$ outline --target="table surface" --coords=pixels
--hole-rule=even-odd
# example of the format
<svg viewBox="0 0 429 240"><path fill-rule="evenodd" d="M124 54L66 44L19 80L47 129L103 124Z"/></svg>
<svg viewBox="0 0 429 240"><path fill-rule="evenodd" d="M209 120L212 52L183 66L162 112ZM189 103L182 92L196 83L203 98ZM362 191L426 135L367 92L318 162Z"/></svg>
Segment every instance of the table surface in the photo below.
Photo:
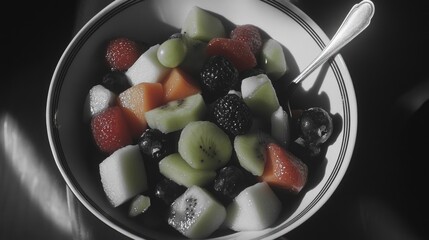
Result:
<svg viewBox="0 0 429 240"><path fill-rule="evenodd" d="M285 236L288 240L310 239L428 239L428 222L422 219L428 214L426 186L426 174L428 138L429 82L426 58L429 54L429 23L426 4L420 1L374 0L376 12L369 28L340 51L353 79L358 103L358 133L351 163L340 185L325 205L308 220ZM11 16L2 16L2 84L0 88L0 239L127 239L94 217L68 192L64 181L55 165L48 143L45 124L45 107L49 83L57 62L74 34L88 20L111 1L106 0L64 1L49 0L49 1L10 2ZM359 2L350 0L297 0L292 1L307 14L331 37L352 5Z"/></svg>

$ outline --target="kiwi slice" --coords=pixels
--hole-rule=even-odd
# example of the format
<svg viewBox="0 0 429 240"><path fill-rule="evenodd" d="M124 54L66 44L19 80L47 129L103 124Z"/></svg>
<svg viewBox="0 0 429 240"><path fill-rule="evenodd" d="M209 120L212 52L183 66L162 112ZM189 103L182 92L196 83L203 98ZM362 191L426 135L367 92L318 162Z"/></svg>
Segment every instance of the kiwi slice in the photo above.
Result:
<svg viewBox="0 0 429 240"><path fill-rule="evenodd" d="M178 143L178 151L185 161L192 167L197 169L214 170L224 166L230 160L232 153L232 144L227 134L215 124L209 121L196 121L188 124L181 132Z"/></svg>
<svg viewBox="0 0 429 240"><path fill-rule="evenodd" d="M265 148L267 143L271 141L271 137L267 134L261 131L257 131L242 135L239 135L234 138L234 148L238 159L241 166L245 169L251 173L256 176L260 176L263 174L265 163Z"/></svg>
<svg viewBox="0 0 429 240"><path fill-rule="evenodd" d="M197 93L186 98L168 102L166 104L148 111L145 113L145 117L150 128L157 129L164 133L168 133L180 130L186 126L190 122L201 120L204 116L206 112L206 107L205 103L201 94Z"/></svg>
<svg viewBox="0 0 429 240"><path fill-rule="evenodd" d="M174 153L169 155L162 159L159 163L159 167L161 174L177 183L178 184L183 186L190 187L194 185L203 186L209 183L215 178L216 174L215 170L204 170L192 168L180 155L179 153Z"/></svg>

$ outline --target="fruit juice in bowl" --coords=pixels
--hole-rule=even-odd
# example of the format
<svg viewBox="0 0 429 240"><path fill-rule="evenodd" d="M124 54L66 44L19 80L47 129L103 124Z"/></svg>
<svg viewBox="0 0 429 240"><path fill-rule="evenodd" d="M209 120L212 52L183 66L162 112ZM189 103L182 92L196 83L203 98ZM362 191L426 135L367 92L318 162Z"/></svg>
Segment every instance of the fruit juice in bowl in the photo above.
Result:
<svg viewBox="0 0 429 240"><path fill-rule="evenodd" d="M312 74L295 93L291 100L293 116L285 112L283 87L321 51L328 39L316 24L293 5L278 1L159 1L115 1L99 13L85 25L68 46L55 71L49 92L47 108L47 123L49 138L56 162L69 187L84 206L105 223L128 237L139 239L201 238L238 239L278 238L291 230L307 219L325 203L340 181L349 163L356 133L356 103L350 76L341 57Z"/></svg>

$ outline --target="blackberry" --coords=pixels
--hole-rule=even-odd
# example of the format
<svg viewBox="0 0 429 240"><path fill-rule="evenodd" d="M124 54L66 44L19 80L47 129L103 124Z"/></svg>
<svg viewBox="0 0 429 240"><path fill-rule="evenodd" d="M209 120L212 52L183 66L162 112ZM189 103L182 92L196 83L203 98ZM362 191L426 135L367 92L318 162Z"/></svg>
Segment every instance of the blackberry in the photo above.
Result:
<svg viewBox="0 0 429 240"><path fill-rule="evenodd" d="M228 59L223 56L218 55L214 55L209 57L204 63L202 69L200 73L201 87L205 94L209 96L213 99L215 99L226 94L238 82L239 78L239 72Z"/></svg>
<svg viewBox="0 0 429 240"><path fill-rule="evenodd" d="M212 108L212 117L214 122L230 136L235 136L247 133L250 129L253 121L253 117L250 109L245 103L242 98L235 94L227 94L222 97L216 100Z"/></svg>

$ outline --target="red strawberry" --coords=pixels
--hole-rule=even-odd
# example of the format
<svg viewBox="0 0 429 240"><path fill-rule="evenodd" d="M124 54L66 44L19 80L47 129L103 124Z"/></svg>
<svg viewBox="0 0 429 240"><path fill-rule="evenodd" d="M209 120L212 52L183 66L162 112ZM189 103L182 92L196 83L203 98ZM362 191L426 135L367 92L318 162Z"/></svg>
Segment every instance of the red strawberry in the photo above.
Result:
<svg viewBox="0 0 429 240"><path fill-rule="evenodd" d="M307 165L298 158L292 154L282 147L275 143L268 143L266 149L266 160L265 164L264 171L260 178L261 180L266 182L270 185L279 188L288 190L292 192L297 193L301 191L307 181L308 169Z"/></svg>
<svg viewBox="0 0 429 240"><path fill-rule="evenodd" d="M257 55L260 51L262 47L262 37L259 28L253 25L249 24L244 24L246 25L240 25L233 29L230 34L230 38L233 39L245 42L250 48L254 55Z"/></svg>
<svg viewBox="0 0 429 240"><path fill-rule="evenodd" d="M225 57L232 62L239 72L246 70L252 69L257 65L257 61L249 46L245 42L227 38L214 38L210 40L206 48L206 52L208 56L221 55Z"/></svg>
<svg viewBox="0 0 429 240"><path fill-rule="evenodd" d="M107 46L106 53L105 57L112 71L113 70L124 71L128 69L140 56L143 52L143 47L136 42L128 38L124 37L121 37L110 40Z"/></svg>
<svg viewBox="0 0 429 240"><path fill-rule="evenodd" d="M110 154L116 150L132 143L132 138L129 131L126 120L124 116L120 107L115 106L109 108L98 114L93 117L91 121L91 129L95 142L102 152Z"/></svg>

